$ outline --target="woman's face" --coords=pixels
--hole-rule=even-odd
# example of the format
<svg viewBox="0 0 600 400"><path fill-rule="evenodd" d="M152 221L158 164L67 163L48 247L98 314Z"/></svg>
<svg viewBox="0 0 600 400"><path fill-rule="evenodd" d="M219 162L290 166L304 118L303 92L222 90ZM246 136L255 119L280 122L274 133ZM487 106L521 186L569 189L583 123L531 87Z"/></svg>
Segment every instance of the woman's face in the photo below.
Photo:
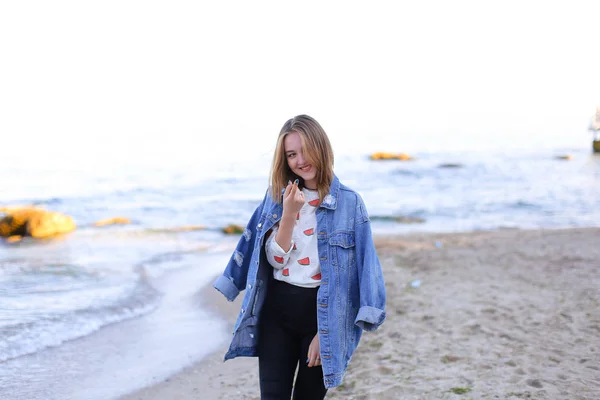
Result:
<svg viewBox="0 0 600 400"><path fill-rule="evenodd" d="M284 141L284 149L288 165L294 173L304 179L305 186L309 189L317 189L317 180L316 182L317 168L310 164L308 160L304 157L300 135L296 132L291 132L286 135Z"/></svg>

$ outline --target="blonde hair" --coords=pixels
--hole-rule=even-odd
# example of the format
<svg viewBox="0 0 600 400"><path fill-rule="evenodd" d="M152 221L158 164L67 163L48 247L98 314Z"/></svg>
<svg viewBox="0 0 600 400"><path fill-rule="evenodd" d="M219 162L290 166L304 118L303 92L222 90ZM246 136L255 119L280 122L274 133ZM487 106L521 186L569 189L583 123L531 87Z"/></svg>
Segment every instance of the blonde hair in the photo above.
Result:
<svg viewBox="0 0 600 400"><path fill-rule="evenodd" d="M281 192L287 185L289 181L299 180L299 186L304 187L303 179L292 172L288 165L285 152L284 141L287 134L294 132L299 134L301 141L304 155L317 170L317 189L320 201L322 201L328 193L334 176L333 170L334 158L332 147L327 135L319 123L314 119L307 115L299 115L285 122L280 132L278 137L271 168L270 175L271 196L275 202L281 203L282 199Z"/></svg>

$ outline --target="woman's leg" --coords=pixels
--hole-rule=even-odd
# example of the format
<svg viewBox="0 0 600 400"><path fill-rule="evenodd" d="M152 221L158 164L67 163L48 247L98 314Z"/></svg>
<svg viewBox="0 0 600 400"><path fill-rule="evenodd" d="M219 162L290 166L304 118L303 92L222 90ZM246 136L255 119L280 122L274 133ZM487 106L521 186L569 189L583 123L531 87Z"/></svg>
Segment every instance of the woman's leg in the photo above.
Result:
<svg viewBox="0 0 600 400"><path fill-rule="evenodd" d="M259 344L259 369L261 393L261 399L290 399L296 366L300 365L294 389L294 399L302 400L323 399L326 392L323 381L323 372L321 367L307 367L306 362L309 346L317 331L316 298L318 288L302 288L279 281L274 280L269 287L266 303L261 313Z"/></svg>
<svg viewBox="0 0 600 400"><path fill-rule="evenodd" d="M292 391L293 381L298 360L298 349L299 343L297 335L288 329L285 322L287 316L286 309L280 306L286 302L285 293L271 286L268 293L267 301L261 313L258 350L259 354L259 372L261 400L273 400L290 399Z"/></svg>
<svg viewBox="0 0 600 400"><path fill-rule="evenodd" d="M259 371L261 398L263 400L273 400L290 399L295 371L298 360L297 343L295 339L271 316L269 316L269 321L262 320L259 341Z"/></svg>

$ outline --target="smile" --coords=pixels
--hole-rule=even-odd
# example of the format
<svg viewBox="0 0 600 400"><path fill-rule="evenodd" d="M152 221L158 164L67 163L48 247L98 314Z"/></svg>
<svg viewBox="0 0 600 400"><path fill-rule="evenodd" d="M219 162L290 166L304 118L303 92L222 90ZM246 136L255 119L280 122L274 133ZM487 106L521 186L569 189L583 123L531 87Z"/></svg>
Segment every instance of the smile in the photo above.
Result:
<svg viewBox="0 0 600 400"><path fill-rule="evenodd" d="M310 171L312 166L310 165L305 165L307 166L299 167L299 168L301 171L306 172Z"/></svg>

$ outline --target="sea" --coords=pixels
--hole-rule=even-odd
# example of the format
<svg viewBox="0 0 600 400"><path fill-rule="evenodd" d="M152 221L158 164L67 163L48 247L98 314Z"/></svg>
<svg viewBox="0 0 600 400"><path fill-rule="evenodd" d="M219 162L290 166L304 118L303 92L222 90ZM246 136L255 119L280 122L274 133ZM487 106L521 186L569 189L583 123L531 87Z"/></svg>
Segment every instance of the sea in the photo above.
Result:
<svg viewBox="0 0 600 400"><path fill-rule="evenodd" d="M253 158L213 157L209 159L172 162L159 157L136 164L135 160L112 161L106 158L75 163L63 160L29 163L23 158L2 166L0 177L0 206L33 205L72 216L78 225L76 231L51 240L25 239L16 243L0 242L0 399L50 400L55 399L111 399L163 380L224 345L231 336L226 322L204 308L199 293L223 270L240 235L222 233L222 228L230 224L244 225L266 193L271 156L264 151ZM371 217L374 235L480 231L504 229L537 229L600 226L600 155L594 155L586 141L582 145L509 149L429 150L425 148L412 153L413 160L372 161L366 151L336 152L335 172L342 182L360 193ZM129 217L131 224L96 227L93 222L110 217ZM204 226L203 230L181 230L186 226Z"/></svg>

